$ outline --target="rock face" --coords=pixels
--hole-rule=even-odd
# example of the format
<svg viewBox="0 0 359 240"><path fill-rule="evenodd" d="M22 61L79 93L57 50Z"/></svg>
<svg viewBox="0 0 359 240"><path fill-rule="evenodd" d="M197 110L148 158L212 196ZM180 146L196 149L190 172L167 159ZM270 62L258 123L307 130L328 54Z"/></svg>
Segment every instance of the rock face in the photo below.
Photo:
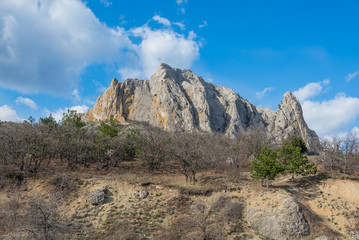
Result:
<svg viewBox="0 0 359 240"><path fill-rule="evenodd" d="M247 100L242 98L232 90L221 86L217 86L204 81L201 76L197 76L190 70L184 70L173 68L163 62L149 80L128 79L120 84L115 78L104 94L99 96L93 108L83 115L84 121L99 121L108 120L111 116L120 121L133 120L147 122L153 126L157 126L169 131L176 131L180 130L191 131L198 129L207 132L221 132L229 135L233 135L240 130L245 130L251 127L262 129L279 141L293 135L301 136L306 142L310 146L318 143L318 138L314 131L308 128L304 120L301 107L293 93L287 92L277 112L269 109L260 109L251 104Z"/></svg>
<svg viewBox="0 0 359 240"><path fill-rule="evenodd" d="M309 235L309 229L308 225L303 216L298 205L292 197L281 195L277 196L282 200L282 204L280 206L273 208L266 208L262 209L248 208L245 211L245 219L250 223L251 227L267 237L280 240L295 239L300 238L306 235Z"/></svg>

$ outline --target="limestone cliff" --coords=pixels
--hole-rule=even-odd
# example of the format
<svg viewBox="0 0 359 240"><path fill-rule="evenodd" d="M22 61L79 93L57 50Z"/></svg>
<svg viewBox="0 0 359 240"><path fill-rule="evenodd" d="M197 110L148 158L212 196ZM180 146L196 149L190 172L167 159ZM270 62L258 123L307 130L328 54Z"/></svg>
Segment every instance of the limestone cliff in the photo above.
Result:
<svg viewBox="0 0 359 240"><path fill-rule="evenodd" d="M318 143L318 138L314 131L310 130L304 120L301 107L293 93L287 92L277 112L269 109L260 109L251 104L247 100L242 98L232 90L221 86L217 86L204 81L200 76L196 76L191 70L181 70L162 63L149 80L128 79L119 83L115 78L109 87L103 94L99 96L93 108L83 115L83 119L89 121L100 121L109 119L113 115L118 121L134 120L147 122L152 125L157 126L169 131L175 131L179 130L190 131L197 129L208 132L221 132L229 135L233 135L240 130L245 130L251 127L262 129L279 141L293 135L301 136L310 146Z"/></svg>

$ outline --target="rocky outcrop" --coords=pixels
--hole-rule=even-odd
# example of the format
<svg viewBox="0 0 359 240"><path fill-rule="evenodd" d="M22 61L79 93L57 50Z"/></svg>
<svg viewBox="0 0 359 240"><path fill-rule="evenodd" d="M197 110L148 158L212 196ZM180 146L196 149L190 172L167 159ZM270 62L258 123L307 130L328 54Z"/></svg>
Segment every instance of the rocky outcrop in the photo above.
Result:
<svg viewBox="0 0 359 240"><path fill-rule="evenodd" d="M83 115L83 119L89 121L100 121L107 120L112 116L119 121L124 122L131 120L142 121L169 131L175 131L182 130L187 131L200 130L208 132L220 132L229 135L233 135L240 130L246 130L251 127L263 129L267 133L279 141L293 135L301 136L310 146L318 143L318 138L314 131L308 128L304 120L300 104L293 94L287 92L277 112L269 109L260 109L251 104L247 100L242 98L231 89L205 82L200 76L196 76L191 70L181 70L162 63L149 80L128 79L119 83L115 78L109 87L97 100L93 108Z"/></svg>
<svg viewBox="0 0 359 240"><path fill-rule="evenodd" d="M283 195L276 196L281 200L282 204L280 206L271 208L246 208L244 216L252 228L258 231L265 236L274 239L282 240L293 239L297 239L307 235L309 235L309 227L302 214L299 206L292 197Z"/></svg>
<svg viewBox="0 0 359 240"><path fill-rule="evenodd" d="M87 201L93 205L99 205L104 204L107 198L108 191L107 187L103 187L99 189L98 189L93 192L89 193L87 197Z"/></svg>

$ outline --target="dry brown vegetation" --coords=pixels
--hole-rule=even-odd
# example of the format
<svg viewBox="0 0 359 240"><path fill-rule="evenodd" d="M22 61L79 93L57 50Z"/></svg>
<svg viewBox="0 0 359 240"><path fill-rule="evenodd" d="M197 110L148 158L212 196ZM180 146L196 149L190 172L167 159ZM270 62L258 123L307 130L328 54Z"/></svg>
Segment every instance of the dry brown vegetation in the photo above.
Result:
<svg viewBox="0 0 359 240"><path fill-rule="evenodd" d="M322 155L310 156L311 161L318 164L319 173L315 176L298 177L294 182L290 181L290 176L282 175L273 181L271 188L267 189L249 177L251 157L272 142L262 133L254 130L238 134L237 139L229 139L221 135L210 135L202 133L170 133L142 124L120 126L114 123L84 125L74 116L67 116L61 125L47 120L39 123L0 123L0 238L9 239L266 239L243 219L245 208L274 208L282 204L278 195L292 196L301 206L304 215L310 227L310 235L303 237L310 240L322 235L336 239L350 239L353 233L359 232L359 182L356 176L358 172L358 140L352 134L338 143L337 139L324 143ZM103 205L91 205L86 198L90 192L106 186L109 193ZM146 190L150 194L145 198L141 197L140 190ZM270 146L275 150L279 146Z"/></svg>

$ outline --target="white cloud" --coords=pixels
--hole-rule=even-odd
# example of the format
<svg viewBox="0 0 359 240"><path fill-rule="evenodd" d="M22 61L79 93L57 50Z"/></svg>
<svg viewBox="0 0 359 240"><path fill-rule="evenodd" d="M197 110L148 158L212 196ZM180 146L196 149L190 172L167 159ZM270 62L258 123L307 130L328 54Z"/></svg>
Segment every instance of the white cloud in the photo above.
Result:
<svg viewBox="0 0 359 240"><path fill-rule="evenodd" d="M185 29L185 25L183 23L179 22L174 22L173 24L179 27L180 27L181 30L184 30Z"/></svg>
<svg viewBox="0 0 359 240"><path fill-rule="evenodd" d="M19 104L23 104L31 108L32 109L36 110L37 108L37 104L32 100L28 98L19 97L16 99L16 103Z"/></svg>
<svg viewBox="0 0 359 240"><path fill-rule="evenodd" d="M82 0L30 0L26 1L14 0L0 0L0 86L5 88L12 89L27 93L34 93L43 92L59 94L67 94L77 87L84 68L93 64L115 64L120 67L120 72L124 73L124 69L135 69L134 73L142 72L141 76L149 77L155 70L159 62L165 62L177 67L190 67L193 61L198 58L200 42L194 38L195 34L190 32L186 36L178 33L172 28L170 21L157 15L152 19L164 25L165 29L153 29L146 25L134 29L126 30L121 27L110 27L100 21ZM188 1L179 1L178 5L182 5ZM181 23L175 25L182 27Z"/></svg>
<svg viewBox="0 0 359 240"><path fill-rule="evenodd" d="M23 120L17 115L16 111L9 106L7 105L2 105L4 106L0 106L0 120L3 121L8 121L19 122Z"/></svg>
<svg viewBox="0 0 359 240"><path fill-rule="evenodd" d="M182 6L188 2L188 0L176 0L177 5L180 6L178 9L182 14L185 14L185 8Z"/></svg>
<svg viewBox="0 0 359 240"><path fill-rule="evenodd" d="M171 27L171 23L168 19L158 16L160 15L156 15L152 17L153 20L158 22L159 23L169 27L170 25Z"/></svg>
<svg viewBox="0 0 359 240"><path fill-rule="evenodd" d="M358 127L354 127L351 131L351 133L352 133L359 137L359 128Z"/></svg>
<svg viewBox="0 0 359 240"><path fill-rule="evenodd" d="M311 129L315 130L318 135L322 137L327 136L337 135L339 133L347 130L350 124L352 124L359 116L359 98L347 97L343 94L338 94L334 99L322 101L315 101L305 100L302 104L302 106L304 117L308 124Z"/></svg>
<svg viewBox="0 0 359 240"><path fill-rule="evenodd" d="M189 32L187 36L178 33L171 29L159 29L153 30L147 25L132 29L132 36L139 37L143 40L140 44L133 47L137 53L138 59L134 63L132 68L143 72L143 77L148 78L155 72L160 62L164 62L174 67L183 68L189 68L192 64L199 56L199 44L195 39L196 35L193 31ZM123 67L118 72L124 72Z"/></svg>
<svg viewBox="0 0 359 240"><path fill-rule="evenodd" d="M346 75L345 79L346 79L347 82L349 82L355 78L359 75L359 71L357 71Z"/></svg>
<svg viewBox="0 0 359 240"><path fill-rule="evenodd" d="M49 116L51 114L53 118L57 121L63 120L62 119L64 113L67 113L68 110L74 110L78 113L84 113L89 110L89 107L85 105L78 105L69 108L67 107L58 109L53 112L49 111L50 110L45 110L44 114L45 116Z"/></svg>
<svg viewBox="0 0 359 240"><path fill-rule="evenodd" d="M307 99L314 97L318 95L323 92L323 87L328 85L330 83L329 79L326 79L320 82L312 82L301 88L293 92L293 94L297 97L300 102L304 101Z"/></svg>
<svg viewBox="0 0 359 240"><path fill-rule="evenodd" d="M202 28L203 28L207 26L208 26L208 24L206 20L204 20L203 24L202 24L197 27Z"/></svg>
<svg viewBox="0 0 359 240"><path fill-rule="evenodd" d="M100 22L81 0L33 0L29 1L11 0L0 0L0 76L0 86L20 91L33 93L42 92L65 93L74 88L84 67L95 62L109 63L119 58L119 50L128 47L131 43L127 38L123 28L110 28Z"/></svg>
<svg viewBox="0 0 359 240"><path fill-rule="evenodd" d="M128 78L139 78L143 77L143 71L139 69L131 68L126 68L128 67L120 69L118 71L121 75L123 80L124 80ZM106 91L106 88L105 89Z"/></svg>
<svg viewBox="0 0 359 240"><path fill-rule="evenodd" d="M261 91L260 92L256 92L256 95L258 99L259 99L263 98L265 94L270 92L274 90L276 88L270 87L266 87L268 88L265 88Z"/></svg>
<svg viewBox="0 0 359 240"><path fill-rule="evenodd" d="M76 89L75 89L70 93L73 95L75 103L76 102L81 102L81 98L78 90Z"/></svg>
<svg viewBox="0 0 359 240"><path fill-rule="evenodd" d="M113 3L107 0L100 0L100 2L106 7L108 7Z"/></svg>

